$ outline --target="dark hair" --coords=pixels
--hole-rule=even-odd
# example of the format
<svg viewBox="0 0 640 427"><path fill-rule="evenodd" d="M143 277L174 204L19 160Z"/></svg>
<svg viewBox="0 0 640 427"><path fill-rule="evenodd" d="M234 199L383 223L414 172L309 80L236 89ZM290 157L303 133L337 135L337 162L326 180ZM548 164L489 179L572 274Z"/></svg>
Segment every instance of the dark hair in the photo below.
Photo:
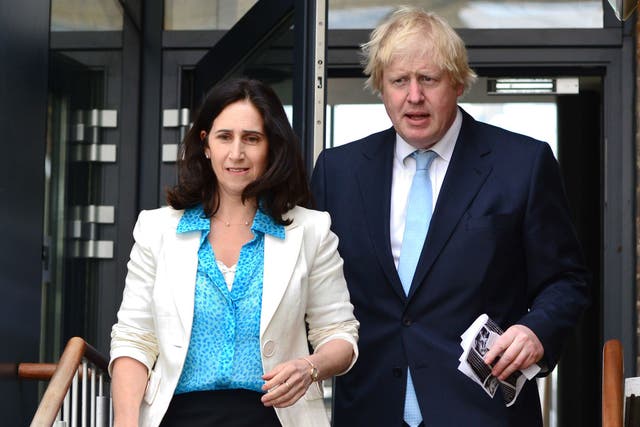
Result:
<svg viewBox="0 0 640 427"><path fill-rule="evenodd" d="M174 209L187 209L202 203L206 215L210 217L215 214L219 207L219 201L217 193L217 179L212 169L210 161L205 156L204 148L207 140L201 141L201 131L209 132L213 121L228 105L244 100L251 102L261 114L268 143L267 167L264 173L254 181L246 186L242 194L242 201L252 198L258 199L262 210L280 224L287 225L292 220L282 218L285 213L296 205L308 206L310 202L310 191L299 147L298 139L290 125L281 102L275 92L267 85L257 80L242 78L235 78L218 84L210 90L195 117L193 124L181 144L178 163L178 184L167 192L167 201Z"/></svg>

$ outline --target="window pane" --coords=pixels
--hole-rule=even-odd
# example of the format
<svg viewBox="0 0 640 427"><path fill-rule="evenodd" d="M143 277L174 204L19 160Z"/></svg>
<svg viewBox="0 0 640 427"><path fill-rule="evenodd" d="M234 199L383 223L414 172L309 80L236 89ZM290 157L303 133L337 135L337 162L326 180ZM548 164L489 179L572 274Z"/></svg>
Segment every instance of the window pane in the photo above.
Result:
<svg viewBox="0 0 640 427"><path fill-rule="evenodd" d="M52 0L51 5L51 31L121 31L123 27L123 14L122 9L117 0Z"/></svg>
<svg viewBox="0 0 640 427"><path fill-rule="evenodd" d="M508 130L529 136L548 143L557 158L557 107L555 102L532 102L477 103L470 103L460 102L459 105L476 120L494 125ZM536 120L530 120L533 116Z"/></svg>
<svg viewBox="0 0 640 427"><path fill-rule="evenodd" d="M557 109L555 103L549 102L529 102L507 103L459 103L462 108L477 120L497 126L547 142L557 157ZM333 106L333 125L328 130L327 147L338 146L364 137L372 133L389 128L392 124L386 113L384 106L380 104L341 104ZM532 117L536 117L536 121L529 120Z"/></svg>
<svg viewBox="0 0 640 427"><path fill-rule="evenodd" d="M389 128L392 124L387 114L383 104L341 104L333 106L332 123L333 131L326 134L331 138L327 138L328 146L338 146L367 136L373 133Z"/></svg>
<svg viewBox="0 0 640 427"><path fill-rule="evenodd" d="M525 95L491 96L486 93L486 78L481 77L472 89L458 104L468 113L477 120L494 125L547 142L557 156L558 141L557 128L557 108L555 95ZM327 127L325 148L338 146L393 126L380 99L364 88L364 78L329 78L327 88ZM533 116L537 120L530 120Z"/></svg>
<svg viewBox="0 0 640 427"><path fill-rule="evenodd" d="M164 0L164 30L212 30L221 29L223 30L230 29L258 0Z"/></svg>
<svg viewBox="0 0 640 427"><path fill-rule="evenodd" d="M442 16L455 28L603 28L603 2L599 0L592 1L570 0L557 1L551 0L514 1L502 0L485 0L481 1L461 0L442 1L409 0L402 3L418 6L435 12ZM394 8L387 0L334 0L329 3L329 29L351 28L372 29L387 14Z"/></svg>

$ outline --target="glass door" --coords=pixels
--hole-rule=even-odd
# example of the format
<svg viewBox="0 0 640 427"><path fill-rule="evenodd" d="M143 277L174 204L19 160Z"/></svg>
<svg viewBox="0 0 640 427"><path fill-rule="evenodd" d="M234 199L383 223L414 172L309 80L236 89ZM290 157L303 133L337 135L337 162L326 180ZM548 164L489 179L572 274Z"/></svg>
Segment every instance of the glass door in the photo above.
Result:
<svg viewBox="0 0 640 427"><path fill-rule="evenodd" d="M101 259L110 260L113 256L113 241L103 239L102 225L114 223L114 207L100 203L105 191L104 179L108 175L103 166L115 161L116 152L115 145L105 142L104 128L115 128L117 121L117 111L103 109L105 78L104 71L90 66L62 53L52 52L50 59L50 92L49 96L45 183L45 203L43 277L43 307L41 343L41 355L44 360L55 360L61 353L63 344L72 336L80 336L91 343L96 341L96 310Z"/></svg>
<svg viewBox="0 0 640 427"><path fill-rule="evenodd" d="M109 0L56 0L52 2L49 45L49 86L45 186L41 336L41 361L56 361L69 338L80 336L104 354L108 354L111 326L115 319L115 296L119 279L120 247L128 254L130 247L128 242L117 237L120 226L126 227L128 237L131 229L123 219L129 215L127 199L135 185L128 177L135 176L135 162L128 153L135 152L135 116L137 104L130 95L138 88L132 55L123 55L128 33L133 25L122 6ZM129 85L135 90L122 90L125 73Z"/></svg>

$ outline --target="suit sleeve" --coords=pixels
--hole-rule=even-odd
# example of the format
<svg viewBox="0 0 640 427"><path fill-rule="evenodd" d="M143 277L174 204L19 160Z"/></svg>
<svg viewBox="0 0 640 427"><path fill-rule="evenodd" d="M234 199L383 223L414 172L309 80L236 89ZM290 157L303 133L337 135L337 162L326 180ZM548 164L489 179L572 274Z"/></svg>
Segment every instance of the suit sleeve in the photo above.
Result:
<svg viewBox="0 0 640 427"><path fill-rule="evenodd" d="M312 174L311 183L311 188L314 200L314 208L321 211L327 211L325 191L326 186L325 179L325 149L320 154L317 160Z"/></svg>
<svg viewBox="0 0 640 427"><path fill-rule="evenodd" d="M143 211L139 216L133 232L135 242L130 255L130 259L127 265L128 270L121 305L117 316L119 321L112 327L109 372L115 359L124 356L133 358L144 364L151 371L159 352L152 311L152 293L156 269L156 258L153 252L154 242L158 234Z"/></svg>
<svg viewBox="0 0 640 427"><path fill-rule="evenodd" d="M549 370L553 369L559 358L566 336L578 321L589 300L589 276L584 266L581 252L573 226L557 162L547 144L541 144L535 157L524 221L523 238L526 261L527 277L527 288L530 310L519 322L532 330L540 340L544 348L544 361Z"/></svg>

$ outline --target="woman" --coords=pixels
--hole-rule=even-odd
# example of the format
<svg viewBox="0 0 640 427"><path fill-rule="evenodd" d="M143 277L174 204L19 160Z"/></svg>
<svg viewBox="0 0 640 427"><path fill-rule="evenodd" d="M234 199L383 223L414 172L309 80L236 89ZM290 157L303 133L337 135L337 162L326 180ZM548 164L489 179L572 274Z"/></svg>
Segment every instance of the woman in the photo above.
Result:
<svg viewBox="0 0 640 427"><path fill-rule="evenodd" d="M135 243L131 253L123 299L112 333L110 365L115 426L328 426L320 380L347 372L357 358L358 327L345 283L335 235L331 232L329 215L300 207L308 204L310 195L297 142L278 97L269 87L255 80L236 79L215 87L206 98L182 146L178 185L167 194L170 207L141 212L134 230Z"/></svg>

